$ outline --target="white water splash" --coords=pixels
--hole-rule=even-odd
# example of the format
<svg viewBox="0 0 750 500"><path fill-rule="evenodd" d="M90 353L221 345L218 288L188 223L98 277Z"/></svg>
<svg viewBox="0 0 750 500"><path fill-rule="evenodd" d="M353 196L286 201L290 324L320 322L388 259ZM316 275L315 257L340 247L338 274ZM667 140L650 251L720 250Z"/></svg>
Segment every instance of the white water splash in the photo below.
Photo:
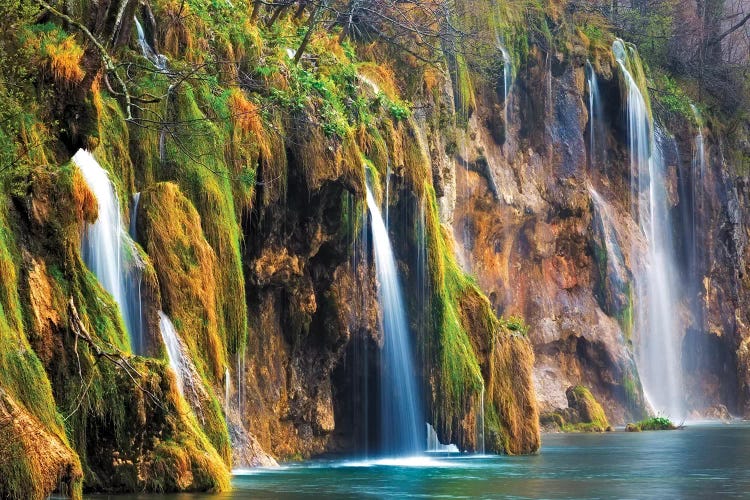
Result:
<svg viewBox="0 0 750 500"><path fill-rule="evenodd" d="M445 445L440 442L436 432L432 425L428 423L425 423L426 427L426 451L432 453L458 453L459 450L455 444L449 444Z"/></svg>

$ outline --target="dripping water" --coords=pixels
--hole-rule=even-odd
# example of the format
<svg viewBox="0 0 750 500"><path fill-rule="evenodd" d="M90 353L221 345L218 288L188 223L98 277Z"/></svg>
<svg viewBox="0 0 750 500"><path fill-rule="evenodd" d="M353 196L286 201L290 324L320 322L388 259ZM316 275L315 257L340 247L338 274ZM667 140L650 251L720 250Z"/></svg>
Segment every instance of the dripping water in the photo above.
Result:
<svg viewBox="0 0 750 500"><path fill-rule="evenodd" d="M372 194L368 180L366 192L366 201L370 214L375 266L379 284L378 290L383 336L383 346L381 356L381 441L384 452L393 455L412 455L421 452L419 426L422 421L415 378L409 334L396 263L386 227L379 208Z"/></svg>
<svg viewBox="0 0 750 500"><path fill-rule="evenodd" d="M142 270L138 266L131 268L130 272L126 275L128 290L138 298L133 301L129 301L129 306L132 310L128 313L134 318L134 325L135 331L130 333L138 339L136 352L143 354L145 351L145 343L144 336L145 328L143 318L142 284L143 276ZM130 215L129 233L130 237L133 242L137 241L137 216L140 198L140 192L136 192L133 197ZM139 252L133 243L133 253Z"/></svg>
<svg viewBox="0 0 750 500"><path fill-rule="evenodd" d="M693 251L692 256L691 271L693 276L698 276L703 254L697 244L697 236L702 231L703 223L702 216L706 213L705 200L706 153L703 132L702 121L699 113L696 107L690 104L695 117L697 132L694 139L694 148L692 162L692 198L693 202L692 213L692 247Z"/></svg>
<svg viewBox="0 0 750 500"><path fill-rule="evenodd" d="M237 351L237 397L238 411L241 419L244 414L245 392L243 380L244 381L245 366L244 349Z"/></svg>
<svg viewBox="0 0 750 500"><path fill-rule="evenodd" d="M636 274L637 295L641 301L636 313L638 334L636 355L645 393L653 408L673 418L684 417L682 375L680 354L682 337L678 320L675 295L678 289L674 268L675 257L666 187L666 169L661 147L662 133L653 126L646 100L639 87L632 71L642 72L636 49L617 39L613 45L613 52L622 72L627 92L627 117L631 171L632 210L646 239L648 247L645 265Z"/></svg>
<svg viewBox="0 0 750 500"><path fill-rule="evenodd" d="M479 439L478 440L478 452L483 455L486 451L485 446L485 387L483 382L480 397L480 410L478 422Z"/></svg>

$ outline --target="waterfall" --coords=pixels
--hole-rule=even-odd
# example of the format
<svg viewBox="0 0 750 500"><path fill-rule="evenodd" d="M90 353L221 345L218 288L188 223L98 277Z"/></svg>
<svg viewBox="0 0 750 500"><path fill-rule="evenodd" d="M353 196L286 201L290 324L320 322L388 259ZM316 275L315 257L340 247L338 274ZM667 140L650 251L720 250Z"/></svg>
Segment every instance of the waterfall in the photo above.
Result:
<svg viewBox="0 0 750 500"><path fill-rule="evenodd" d="M225 391L225 415L229 415L230 397L230 390L231 386L230 377L230 373L229 368L226 368L225 371L224 387Z"/></svg>
<svg viewBox="0 0 750 500"><path fill-rule="evenodd" d="M244 352L243 350L238 350L237 355L237 395L238 411L241 419L244 412L244 397L245 397L243 384L244 376L245 365Z"/></svg>
<svg viewBox="0 0 750 500"><path fill-rule="evenodd" d="M137 192L133 195L132 206L130 216L129 233L131 238L135 241L137 240L137 215L141 192Z"/></svg>
<svg viewBox="0 0 750 500"><path fill-rule="evenodd" d="M504 123L507 131L510 105L509 99L512 82L512 73L513 69L512 64L512 60L508 51L502 44L498 44L502 55L503 63L504 91Z"/></svg>
<svg viewBox="0 0 750 500"><path fill-rule="evenodd" d="M485 387L483 382L480 398L480 412L478 420L479 437L478 442L478 452L481 454L485 454L485 391Z"/></svg>
<svg viewBox="0 0 750 500"><path fill-rule="evenodd" d="M98 206L98 217L94 223L88 225L83 235L82 254L85 263L96 276L103 287L113 298L118 305L134 352L141 353L143 345L143 334L140 297L140 283L143 265L134 242L123 230L119 200L108 174L88 151L81 149L71 158L80 170L89 188L96 197Z"/></svg>
<svg viewBox="0 0 750 500"><path fill-rule="evenodd" d="M205 387L196 367L190 358L186 347L180 338L170 318L162 311L158 311L160 333L167 351L170 368L174 372L179 392L185 397L199 419L204 420L203 411L201 405L208 397Z"/></svg>
<svg viewBox="0 0 750 500"><path fill-rule="evenodd" d="M406 455L418 454L421 450L419 433L418 429L421 421L419 399L415 381L411 347L404 306L401 293L396 263L386 227L377 204L367 183L366 200L370 215L376 272L378 279L378 296L381 312L381 324L383 331L383 345L381 357L381 440L384 452L391 454Z"/></svg>
<svg viewBox="0 0 750 500"><path fill-rule="evenodd" d="M637 296L640 301L636 316L637 337L636 356L646 396L654 409L673 418L684 417L682 374L680 354L682 335L675 298L679 289L674 268L675 257L666 187L666 170L660 143L663 139L661 132L654 127L647 102L639 84L644 78L637 52L634 47L616 39L613 45L613 52L622 72L627 92L627 118L631 172L632 211L648 244L646 262L635 274Z"/></svg>
<svg viewBox="0 0 750 500"><path fill-rule="evenodd" d="M167 68L167 60L166 56L157 53L151 46L146 39L144 30L141 24L135 16L134 21L136 28L139 45L143 56L147 59L160 71L165 71Z"/></svg>
<svg viewBox="0 0 750 500"><path fill-rule="evenodd" d="M606 173L606 161L603 161L605 153L603 141L603 137L599 137L603 130L602 117L602 105L600 96L597 76L591 64L587 60L586 65L587 80L589 99L589 164L590 170L594 171L600 164Z"/></svg>
<svg viewBox="0 0 750 500"><path fill-rule="evenodd" d="M439 440L436 432L431 424L425 422L426 428L426 451L432 453L459 453L459 450L455 444L450 444L444 445Z"/></svg>
<svg viewBox="0 0 750 500"><path fill-rule="evenodd" d="M609 292L624 293L628 278L623 272L625 268L625 260L617 238L613 223L613 216L610 208L601 196L593 187L589 186L588 190L591 196L594 208L594 222L596 229L601 235L606 255L606 277L609 281L609 286L615 288Z"/></svg>
<svg viewBox="0 0 750 500"><path fill-rule="evenodd" d="M189 377L189 370L187 366L180 341L174 326L168 316L163 311L158 311L160 331L161 335L167 350L169 362L171 368L175 374L178 387L181 394L184 394L184 390L186 385L186 377Z"/></svg>
<svg viewBox="0 0 750 500"><path fill-rule="evenodd" d="M696 107L691 104L691 108L694 114L697 128L697 133L694 139L694 148L692 162L692 211L692 243L693 255L692 270L696 276L699 271L698 267L701 253L699 248L697 248L697 238L695 237L701 229L702 225L702 214L705 213L705 206L704 187L706 171L706 157L701 116Z"/></svg>

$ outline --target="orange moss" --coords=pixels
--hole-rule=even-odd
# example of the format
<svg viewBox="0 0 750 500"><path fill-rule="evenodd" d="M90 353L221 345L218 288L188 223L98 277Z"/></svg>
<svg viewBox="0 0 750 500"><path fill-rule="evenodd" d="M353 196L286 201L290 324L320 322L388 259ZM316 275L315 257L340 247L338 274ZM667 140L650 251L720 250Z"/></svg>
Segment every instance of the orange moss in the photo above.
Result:
<svg viewBox="0 0 750 500"><path fill-rule="evenodd" d="M158 5L160 9L157 16L162 19L159 30L162 42L162 51L175 58L183 57L187 62L199 64L203 62L204 56L209 50L209 38L207 34L207 28L202 20L191 12L189 4L176 0L168 0Z"/></svg>
<svg viewBox="0 0 750 500"><path fill-rule="evenodd" d="M95 222L98 215L98 202L95 196L89 188L80 170L76 167L72 172L72 189L73 205L77 211L76 215L79 222L84 222L91 223Z"/></svg>
<svg viewBox="0 0 750 500"><path fill-rule="evenodd" d="M381 91L385 93L390 99L396 99L399 95L398 88L396 83L396 79L392 68L381 64L367 62L358 65L358 72L370 80L377 84Z"/></svg>
<svg viewBox="0 0 750 500"><path fill-rule="evenodd" d="M82 47L78 45L73 36L69 36L58 44L48 43L45 47L46 54L49 59L49 64L55 79L58 83L64 84L70 86L78 83L83 80L85 73L80 65L84 51Z"/></svg>
<svg viewBox="0 0 750 500"><path fill-rule="evenodd" d="M0 484L0 495L4 498L44 498L59 489L76 499L80 498L80 483L83 473L78 457L63 439L47 430L42 422L13 399L4 389L0 386L0 470L4 477Z"/></svg>
<svg viewBox="0 0 750 500"><path fill-rule="evenodd" d="M260 113L256 104L248 100L240 89L236 88L231 91L228 101L228 105L233 126L238 133L235 138L246 138L249 134L260 149L259 153L265 157L271 157L271 151L270 146Z"/></svg>
<svg viewBox="0 0 750 500"><path fill-rule="evenodd" d="M215 254L203 235L200 218L192 203L181 193L177 185L172 183L159 183L144 191L141 196L141 209L146 214L143 232L145 246L159 277L163 305L188 347L197 367L206 375L210 374L215 380L220 380L227 365L224 349L219 332L216 278L219 274Z"/></svg>

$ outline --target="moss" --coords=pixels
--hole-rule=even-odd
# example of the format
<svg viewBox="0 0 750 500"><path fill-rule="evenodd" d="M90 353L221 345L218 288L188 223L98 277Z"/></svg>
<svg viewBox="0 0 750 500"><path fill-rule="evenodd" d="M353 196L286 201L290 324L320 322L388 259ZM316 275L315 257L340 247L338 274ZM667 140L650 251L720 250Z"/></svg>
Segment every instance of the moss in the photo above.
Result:
<svg viewBox="0 0 750 500"><path fill-rule="evenodd" d="M665 73L660 72L654 79L656 87L655 97L658 102L670 113L674 115L679 115L681 119L685 119L692 123L695 128L701 126L697 121L696 113L693 112L693 103L688 95L673 77Z"/></svg>
<svg viewBox="0 0 750 500"><path fill-rule="evenodd" d="M589 390L589 389L581 385L569 388L566 392L570 408L577 409L581 421L574 424L568 429L564 428L564 430L568 430L601 432L605 431L610 427L605 413L602 407Z"/></svg>
<svg viewBox="0 0 750 500"><path fill-rule="evenodd" d="M462 271L455 260L451 237L438 221L436 198L431 184L427 183L424 190L427 201L425 228L429 276L431 327L439 335L427 345L426 359L438 359L438 367L432 376L438 379L434 405L440 430L449 437L457 436L459 423L466 414L477 411L479 400L486 391L485 440L488 448L512 454L533 452L539 447L539 432L536 403L531 380L533 352L528 340L510 330L492 313L489 302L479 289L475 281Z"/></svg>
<svg viewBox="0 0 750 500"><path fill-rule="evenodd" d="M635 424L639 430L645 431L662 430L674 430L678 428L666 417L656 416L641 421Z"/></svg>
<svg viewBox="0 0 750 500"><path fill-rule="evenodd" d="M619 324L624 334L626 341L631 342L634 325L633 288L631 283L627 283L625 287L625 294L626 304L622 310L615 313Z"/></svg>
<svg viewBox="0 0 750 500"><path fill-rule="evenodd" d="M247 314L245 306L245 292L240 253L241 236L235 209L233 192L224 155L224 145L227 141L224 131L211 120L218 116L225 117L229 114L226 107L230 93L224 92L217 98L208 86L204 85L194 89L188 89L177 98L177 120L191 123L189 129L179 130L172 140L167 142L167 157L181 166L171 173L201 216L203 233L222 265L217 274L217 310L221 313L217 319L219 335L225 344L228 353L241 352L245 347L247 331ZM202 102L206 107L206 113L199 107Z"/></svg>
<svg viewBox="0 0 750 500"><path fill-rule="evenodd" d="M217 279L219 273L217 256L204 237L200 217L191 203L180 191L177 185L172 183L159 183L142 192L141 199L143 242L159 277L163 307L172 320L206 386L219 385L211 381L222 381L228 363L226 350L221 338ZM202 403L202 410L205 416L204 427L214 445L226 459L230 454L228 434L220 406L213 391L209 391L209 400Z"/></svg>

